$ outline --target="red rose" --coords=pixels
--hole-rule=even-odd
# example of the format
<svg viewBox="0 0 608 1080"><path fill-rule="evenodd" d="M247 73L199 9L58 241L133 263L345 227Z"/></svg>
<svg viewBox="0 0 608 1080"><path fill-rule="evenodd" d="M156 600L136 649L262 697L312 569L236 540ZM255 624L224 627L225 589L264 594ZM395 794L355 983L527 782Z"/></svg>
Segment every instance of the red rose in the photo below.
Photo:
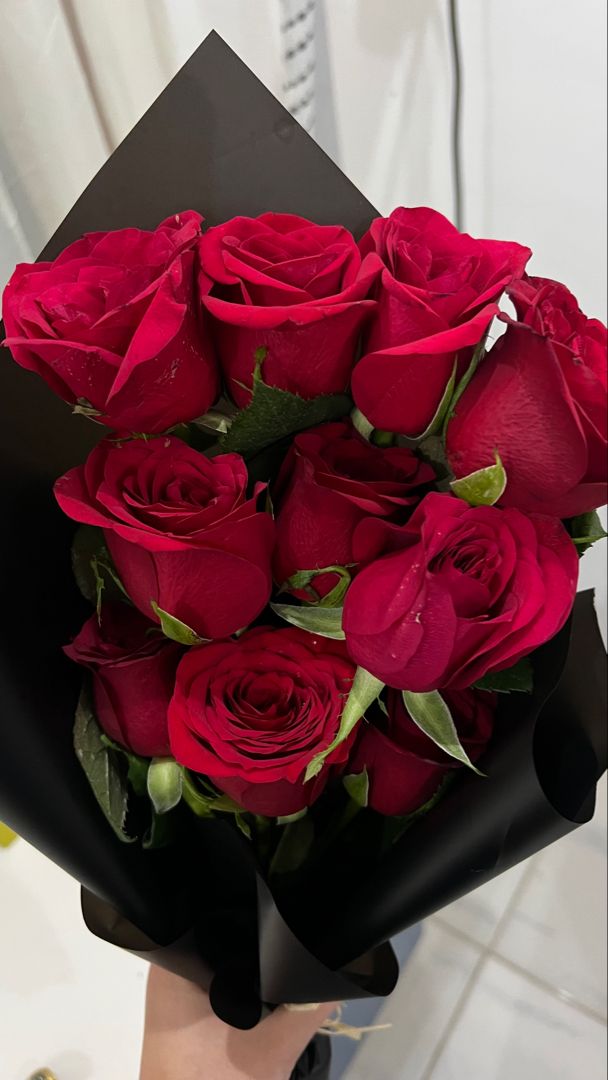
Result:
<svg viewBox="0 0 608 1080"><path fill-rule="evenodd" d="M508 485L501 500L502 504L568 518L591 510L607 502L607 386L606 329L599 321L587 318L580 310L574 297L562 284L539 278L528 278L513 285L509 291L517 309L519 323L510 322L505 335L496 342L460 400L448 428L447 447L450 465L458 478L494 462L497 450L506 469Z"/></svg>
<svg viewBox="0 0 608 1080"><path fill-rule="evenodd" d="M309 570L335 565L346 566L355 562L353 554L353 535L358 524L369 516L393 518L401 516L419 501L421 485L432 483L435 477L432 468L418 459L410 450L398 447L382 448L373 446L357 434L349 420L323 425L295 436L291 449L284 464L278 487L277 543L274 564L274 579L281 585L298 570ZM321 575L311 583L319 595L324 595L335 582L335 575Z"/></svg>
<svg viewBox="0 0 608 1080"><path fill-rule="evenodd" d="M387 218L377 218L359 244L364 257L374 260L381 272L375 292L378 304L364 344L364 354L353 375L353 394L356 404L375 427L415 437L423 433L432 421L451 375L457 353L459 375L467 365L472 349L482 338L498 308L496 302L507 285L522 273L531 251L515 243L476 239L459 232L444 216L428 208L398 209Z"/></svg>
<svg viewBox="0 0 608 1080"><path fill-rule="evenodd" d="M305 769L314 755L329 745L338 731L341 713L355 670L346 656L343 643L319 638L298 629L253 628L234 641L213 643L190 649L179 665L174 696L169 707L169 729L172 753L178 762L205 776L247 810L272 817L296 813L316 800L325 786L330 770L326 769L315 780L304 782ZM352 740L345 741L327 759L328 765L345 763Z"/></svg>
<svg viewBox="0 0 608 1080"><path fill-rule="evenodd" d="M242 408L250 401L255 351L261 346L268 348L262 374L266 383L308 398L344 391L348 387L362 321L375 304L366 298L375 272L363 263L352 233L340 226L319 226L297 215L266 213L257 218L239 217L207 231L199 242L203 304L213 317L213 332L229 396Z"/></svg>
<svg viewBox="0 0 608 1080"><path fill-rule="evenodd" d="M431 493L423 499L406 525L401 527L374 518L359 527L367 554L373 541L377 559L361 571L347 591L342 622L350 655L356 662L390 686L419 693L445 687L460 689L470 686L489 671L507 668L555 635L566 622L573 605L578 573L578 556L572 542L560 520L496 507L473 508L454 496Z"/></svg>
<svg viewBox="0 0 608 1080"><path fill-rule="evenodd" d="M349 772L358 773L366 768L369 779L369 807L386 816L409 814L425 804L452 770L461 767L459 762L442 751L411 719L405 707L401 691L389 690L387 696L388 717L382 717L382 727L366 723L360 725L357 743L349 764ZM492 734L495 700L494 695L483 691L463 690L446 692L444 696L458 732L461 744L471 760L476 762Z"/></svg>
<svg viewBox="0 0 608 1080"><path fill-rule="evenodd" d="M99 421L115 429L156 433L206 412L220 392L216 364L203 333L194 291L195 244L200 234L201 215L188 211L168 218L152 233L133 228L109 232L90 233L71 245L55 261L18 265L3 294L3 316L7 337L5 342L19 365L40 375L59 396L71 404L93 409Z"/></svg>
<svg viewBox="0 0 608 1080"><path fill-rule="evenodd" d="M184 649L150 628L150 623L131 607L122 604L117 606L107 605L103 606L100 626L96 614L88 619L71 645L64 647L64 651L71 659L92 671L93 694L96 718L106 734L114 741L137 754L147 757L166 756L170 753L167 723L167 710L173 691L177 666Z"/></svg>
<svg viewBox="0 0 608 1080"><path fill-rule="evenodd" d="M101 527L119 575L133 603L150 619L155 619L151 601L207 639L226 636L249 624L264 608L272 589L270 568L275 529L270 514L257 511L256 498L246 498L247 469L240 455L228 454L209 459L175 438L165 437L117 444L106 440L92 451L85 465L75 468L57 481L54 492L61 508L74 520Z"/></svg>

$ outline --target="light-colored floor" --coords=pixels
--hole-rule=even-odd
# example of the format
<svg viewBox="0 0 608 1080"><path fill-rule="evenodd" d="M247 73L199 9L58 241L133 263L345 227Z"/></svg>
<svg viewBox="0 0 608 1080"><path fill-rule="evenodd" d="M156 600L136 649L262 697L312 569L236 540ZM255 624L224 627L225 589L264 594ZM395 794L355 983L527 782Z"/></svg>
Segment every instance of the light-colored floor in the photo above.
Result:
<svg viewBox="0 0 608 1080"><path fill-rule="evenodd" d="M580 1080L606 1080L606 787L604 782L595 821L527 863L427 921L419 943L380 1019L392 1021L391 1030L367 1037L348 1073L348 1080ZM0 1080L22 1080L45 1063L63 1080L136 1080L146 965L95 940L80 923L77 885L21 840L0 853Z"/></svg>

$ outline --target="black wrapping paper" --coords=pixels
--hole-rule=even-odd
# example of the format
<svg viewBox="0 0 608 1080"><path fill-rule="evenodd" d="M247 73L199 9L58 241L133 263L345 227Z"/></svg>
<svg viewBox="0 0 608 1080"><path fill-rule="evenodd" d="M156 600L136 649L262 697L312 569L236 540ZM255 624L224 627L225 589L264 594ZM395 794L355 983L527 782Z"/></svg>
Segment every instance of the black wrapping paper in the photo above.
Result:
<svg viewBox="0 0 608 1080"><path fill-rule="evenodd" d="M482 763L489 779L462 775L441 804L409 831L364 881L354 865L341 865L310 876L294 896L273 896L243 840L224 823L197 823L181 847L150 853L119 843L99 811L74 755L71 731L80 675L60 651L86 614L69 569L71 526L55 505L51 490L55 477L85 458L102 429L70 411L42 382L1 356L0 480L2 485L0 671L2 749L0 755L0 817L84 884L83 905L87 925L97 934L208 987L216 1012L235 1026L250 1027L270 1004L388 994L397 976L397 963L386 941L393 933L479 885L591 817L596 779L605 767L605 654L597 634L590 596L578 598L573 623L537 655L535 693L506 699L495 740ZM208 37L94 179L40 256L51 258L85 231L133 225L150 228L176 210L198 209L211 225L240 213L254 215L270 209L300 213L320 222L341 222L360 236L376 211L215 33ZM198 845L194 872L190 842Z"/></svg>

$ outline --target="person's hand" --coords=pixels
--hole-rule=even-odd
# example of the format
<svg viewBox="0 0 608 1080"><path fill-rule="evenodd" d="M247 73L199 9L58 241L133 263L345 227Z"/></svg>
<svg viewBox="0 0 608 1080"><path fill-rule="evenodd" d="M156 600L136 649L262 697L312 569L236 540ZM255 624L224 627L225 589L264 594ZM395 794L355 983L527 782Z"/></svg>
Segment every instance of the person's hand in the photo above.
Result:
<svg viewBox="0 0 608 1080"><path fill-rule="evenodd" d="M152 967L149 974L140 1080L288 1080L298 1058L319 1027L336 1010L336 1003L324 1004L312 1010L292 1011L281 1006L251 1031L242 1031L231 1028L216 1017L211 1008L207 994L193 984L158 967Z"/></svg>

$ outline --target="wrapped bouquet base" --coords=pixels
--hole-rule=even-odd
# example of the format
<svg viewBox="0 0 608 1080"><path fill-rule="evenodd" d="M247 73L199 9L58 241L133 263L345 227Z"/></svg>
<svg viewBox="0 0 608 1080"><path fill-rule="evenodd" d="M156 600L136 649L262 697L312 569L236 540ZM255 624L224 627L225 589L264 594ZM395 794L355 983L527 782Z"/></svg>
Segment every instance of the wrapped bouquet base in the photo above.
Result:
<svg viewBox="0 0 608 1080"><path fill-rule="evenodd" d="M599 419L587 385L601 383L598 324L582 315L565 287L523 275L529 251L517 244L473 240L424 207L378 219L374 209L215 34L207 39L101 170L45 248L42 267L18 267L5 295L7 343L18 363L1 363L2 591L0 817L82 883L84 918L94 934L205 987L218 1016L238 1028L252 1028L273 1006L388 995L399 973L389 938L590 819L597 780L606 767L606 662L589 593L574 599L579 546L598 538L589 508L600 504ZM562 434L575 462L546 495L522 463L525 448L475 440L481 424L468 425L493 374L504 389L506 369L533 395L521 347L550 375L555 415L542 434L559 459ZM485 335L503 289L511 287L520 319L483 360ZM152 824L129 831L126 766L138 809L153 804ZM573 366L555 312L568 317L587 350ZM98 609L74 638L88 608L73 582L70 552L74 531L70 517L82 524L73 549L78 585ZM62 653L94 670L96 718L73 665ZM264 849L281 835L292 838L288 869ZM500 406L507 440L514 426L508 394ZM175 842L160 847L159 837L170 814ZM121 695L103 672L119 667ZM586 363L590 383L578 383L579 360ZM121 636L138 638L128 657ZM102 424L114 429L97 447Z"/></svg>

